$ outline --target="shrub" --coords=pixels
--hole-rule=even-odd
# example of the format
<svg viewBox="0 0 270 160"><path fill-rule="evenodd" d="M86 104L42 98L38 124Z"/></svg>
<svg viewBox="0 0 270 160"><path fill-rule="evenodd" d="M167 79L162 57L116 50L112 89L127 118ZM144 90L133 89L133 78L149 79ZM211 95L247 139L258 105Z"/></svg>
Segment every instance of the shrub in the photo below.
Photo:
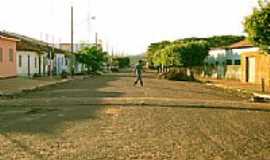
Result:
<svg viewBox="0 0 270 160"><path fill-rule="evenodd" d="M187 74L186 70L182 70L176 71L177 70L173 70L167 73L165 73L164 78L169 80L180 81L196 81L194 77Z"/></svg>
<svg viewBox="0 0 270 160"><path fill-rule="evenodd" d="M41 75L37 73L34 73L32 77L34 78L38 78L42 76Z"/></svg>
<svg viewBox="0 0 270 160"><path fill-rule="evenodd" d="M62 71L61 76L61 78L65 79L68 78L68 73L66 71Z"/></svg>
<svg viewBox="0 0 270 160"><path fill-rule="evenodd" d="M119 72L119 69L115 67L116 68L111 68L111 71L114 72Z"/></svg>

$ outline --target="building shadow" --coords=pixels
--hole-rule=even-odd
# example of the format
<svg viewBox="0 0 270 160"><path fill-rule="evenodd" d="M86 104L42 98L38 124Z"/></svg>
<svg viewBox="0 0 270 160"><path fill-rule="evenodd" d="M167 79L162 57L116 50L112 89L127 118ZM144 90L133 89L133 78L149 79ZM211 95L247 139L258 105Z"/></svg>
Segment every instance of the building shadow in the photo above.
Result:
<svg viewBox="0 0 270 160"><path fill-rule="evenodd" d="M71 105L66 104L64 99L76 98L79 102L81 97L97 98L108 97L119 97L124 93L118 92L104 92L99 90L102 88L108 86L110 82L115 81L120 78L117 76L107 76L101 77L94 77L89 79L72 81L67 83L47 87L40 90L26 93L19 95L11 101L15 101L13 106L0 106L0 134L14 133L45 134L57 134L63 132L63 123L68 122L73 122L87 120L93 120L97 118L97 112L105 108L103 106ZM20 100L21 99L35 100L34 104L24 105L17 104L16 100ZM58 105L44 104L44 99L49 101L51 98L55 99L59 98ZM41 98L39 106L36 102L38 102Z"/></svg>

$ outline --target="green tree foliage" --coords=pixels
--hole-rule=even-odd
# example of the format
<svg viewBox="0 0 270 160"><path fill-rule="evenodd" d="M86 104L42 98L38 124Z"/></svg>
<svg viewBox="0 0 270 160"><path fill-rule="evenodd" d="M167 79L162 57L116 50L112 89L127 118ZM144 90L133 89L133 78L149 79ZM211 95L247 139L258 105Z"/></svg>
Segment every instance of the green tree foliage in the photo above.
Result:
<svg viewBox="0 0 270 160"><path fill-rule="evenodd" d="M177 40L173 43L179 43L195 41L205 41L207 42L209 47L212 48L222 47L227 46L240 41L245 39L245 37L243 36L227 35L223 35L219 36L214 36L207 38L195 38L197 37L192 38L188 38Z"/></svg>
<svg viewBox="0 0 270 160"><path fill-rule="evenodd" d="M155 63L153 62L158 60L154 58L160 55L156 52L160 52L160 50L161 50L167 46L171 44L171 42L167 41L161 41L163 42L153 43L148 47L147 56L147 58L148 62L152 65Z"/></svg>
<svg viewBox="0 0 270 160"><path fill-rule="evenodd" d="M98 71L102 70L104 64L107 60L107 53L102 51L102 49L100 48L88 46L89 47L86 47L80 51L78 52L80 53L76 54L76 60L80 63L85 64L88 70L88 72L92 72L96 73Z"/></svg>
<svg viewBox="0 0 270 160"><path fill-rule="evenodd" d="M153 43L148 47L147 56L148 63L153 66L179 66L181 65L187 67L191 66L202 65L204 58L207 56L209 48L224 47L240 41L246 38L242 36L226 35L220 36L215 36L207 38L195 38L197 37L181 39L171 42L167 41L163 41L158 43Z"/></svg>
<svg viewBox="0 0 270 160"><path fill-rule="evenodd" d="M270 48L270 3L264 3L261 1L259 1L260 7L254 9L252 14L251 15L246 17L244 22L245 30L246 31L248 35L248 39L257 46L263 50L267 51L268 52L270 51L269 46Z"/></svg>
<svg viewBox="0 0 270 160"><path fill-rule="evenodd" d="M196 66L200 66L203 65L204 60L208 55L208 49L209 51L208 43L205 41L191 41L189 42L183 43L176 46L175 45L175 49L174 49L177 54L179 58L179 61L182 66L187 68L191 68Z"/></svg>
<svg viewBox="0 0 270 160"><path fill-rule="evenodd" d="M128 57L116 57L118 58L113 58L113 61L117 61L118 62L114 62L120 67L118 68L125 68L130 67L130 58Z"/></svg>

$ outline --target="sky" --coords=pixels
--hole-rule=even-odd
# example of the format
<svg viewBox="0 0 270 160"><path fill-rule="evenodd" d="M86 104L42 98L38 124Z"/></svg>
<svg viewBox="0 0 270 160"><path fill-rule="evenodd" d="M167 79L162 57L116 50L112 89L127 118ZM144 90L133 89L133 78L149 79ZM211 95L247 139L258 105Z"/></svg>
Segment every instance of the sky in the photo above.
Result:
<svg viewBox="0 0 270 160"><path fill-rule="evenodd" d="M244 34L242 24L244 17L252 13L252 9L257 5L257 0L0 0L0 30L5 30L22 34L46 41L50 42L59 43L70 42L70 7L74 5L74 34L75 42L85 42L87 41L94 42L95 38L95 33L98 33L98 37L102 40L105 50L112 51L126 55L133 55L145 52L150 43L157 42L164 40L174 40L189 37L209 37L207 36L230 34L237 35Z"/></svg>

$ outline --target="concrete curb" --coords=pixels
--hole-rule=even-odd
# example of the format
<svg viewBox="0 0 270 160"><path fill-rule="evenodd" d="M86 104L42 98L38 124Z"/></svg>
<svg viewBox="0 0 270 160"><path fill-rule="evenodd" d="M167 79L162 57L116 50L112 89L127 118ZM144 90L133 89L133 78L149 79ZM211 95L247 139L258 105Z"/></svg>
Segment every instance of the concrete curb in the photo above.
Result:
<svg viewBox="0 0 270 160"><path fill-rule="evenodd" d="M206 83L207 86L213 86L224 89L240 92L244 94L246 94L250 95L251 99L249 100L253 102L258 102L262 103L262 102L266 103L266 102L270 103L270 95L268 94L263 94L255 92L252 92L245 89L239 89L241 88L235 89L237 88L230 87L220 84L216 84Z"/></svg>
<svg viewBox="0 0 270 160"><path fill-rule="evenodd" d="M254 92L252 92L248 90L239 88L235 88L220 84L206 83L204 83L208 86L213 86L218 88L222 88L222 89L234 91L239 92L243 94L247 94L251 96L251 94L252 96Z"/></svg>
<svg viewBox="0 0 270 160"><path fill-rule="evenodd" d="M45 87L52 86L54 85L66 83L75 79L64 79L60 81L50 82L46 84L42 84L32 87L28 88L24 88L17 91L9 92L8 91L6 92L0 91L0 96L14 96L20 94L24 92L30 92L41 89Z"/></svg>
<svg viewBox="0 0 270 160"><path fill-rule="evenodd" d="M24 99L4 100L0 100L0 106L28 106L32 107L39 106L54 106L52 107L61 106L66 106L73 105L71 106L82 105L111 105L134 106L151 106L168 107L203 108L229 109L242 110L257 110L270 111L270 104L253 103L245 101L236 101L210 100L212 101L206 100L196 100L196 101L188 99L174 99L170 98L152 97L128 97L106 98L90 98L84 97L76 98L68 97L70 98L61 97L57 97L59 98L54 98Z"/></svg>
<svg viewBox="0 0 270 160"><path fill-rule="evenodd" d="M269 104L270 100L270 95L268 94L264 94L256 93L254 92L252 97L252 101L255 102L266 102L264 103L268 102Z"/></svg>
<svg viewBox="0 0 270 160"><path fill-rule="evenodd" d="M10 97L20 94L24 92L30 92L34 91L39 90L46 87L56 85L65 83L76 80L83 80L88 79L94 76L89 75L87 76L76 76L73 78L65 79L61 79L63 80L53 82L49 82L46 84L41 84L33 87L20 89L21 90L11 92L5 91L6 92L0 91L0 98L1 96L4 97Z"/></svg>

